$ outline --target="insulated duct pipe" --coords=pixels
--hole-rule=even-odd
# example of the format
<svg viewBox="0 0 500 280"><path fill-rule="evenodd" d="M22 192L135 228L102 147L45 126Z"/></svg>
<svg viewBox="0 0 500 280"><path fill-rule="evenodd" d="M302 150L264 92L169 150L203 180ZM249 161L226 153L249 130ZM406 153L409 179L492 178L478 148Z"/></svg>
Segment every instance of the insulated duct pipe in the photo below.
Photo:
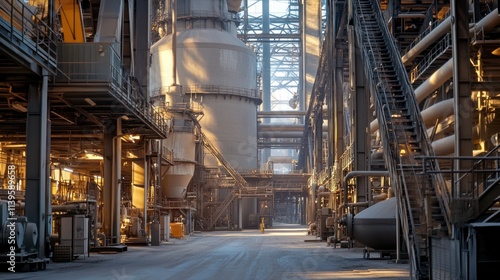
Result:
<svg viewBox="0 0 500 280"><path fill-rule="evenodd" d="M270 124L259 124L258 127L258 131L261 132L268 132L287 131L301 131L303 136L304 126L305 125L288 125ZM323 126L323 130L327 130L327 126Z"/></svg>
<svg viewBox="0 0 500 280"><path fill-rule="evenodd" d="M443 36L451 30L451 17L448 17L426 36L419 41L415 46L402 56L402 61L405 65L409 63L413 60L422 52L431 45L436 42L439 38Z"/></svg>
<svg viewBox="0 0 500 280"><path fill-rule="evenodd" d="M414 59L422 52L430 46L435 43L436 40L443 36L451 30L451 23L452 25L451 17L448 17L426 36L421 40L411 49L407 53L402 56L402 61L405 65L409 63ZM485 32L493 28L500 23L500 19L497 8L487 15L473 26L469 31L473 37L479 32Z"/></svg>
<svg viewBox="0 0 500 280"><path fill-rule="evenodd" d="M431 127L435 125L435 121L439 119L442 120L454 114L453 101L455 100L451 99L448 99L437 103L422 111L421 110L421 115L423 120L426 127Z"/></svg>
<svg viewBox="0 0 500 280"><path fill-rule="evenodd" d="M302 111L258 111L257 113L257 117L270 117L275 118L284 117L291 118L302 117L306 115L306 112Z"/></svg>
<svg viewBox="0 0 500 280"><path fill-rule="evenodd" d="M303 136L303 132L299 131L259 131L258 134L258 138L302 138ZM328 135L328 133L324 131L323 134L323 138L326 138Z"/></svg>
<svg viewBox="0 0 500 280"><path fill-rule="evenodd" d="M432 147L435 154L435 155L440 156L453 154L455 150L455 136L454 134L432 142ZM477 126L475 128L474 126L472 138L476 138L480 135L478 131ZM474 150L473 152L473 156L476 156L481 153L485 151L482 150Z"/></svg>
<svg viewBox="0 0 500 280"><path fill-rule="evenodd" d="M348 180L353 177L362 176L367 176L365 177L374 176L388 176L390 175L388 171L352 171L348 173L347 173L345 177L344 178L344 207L347 208L348 206L348 202L347 204L348 198L348 192L347 190ZM368 195L369 199L369 201L371 201L371 197L372 196Z"/></svg>

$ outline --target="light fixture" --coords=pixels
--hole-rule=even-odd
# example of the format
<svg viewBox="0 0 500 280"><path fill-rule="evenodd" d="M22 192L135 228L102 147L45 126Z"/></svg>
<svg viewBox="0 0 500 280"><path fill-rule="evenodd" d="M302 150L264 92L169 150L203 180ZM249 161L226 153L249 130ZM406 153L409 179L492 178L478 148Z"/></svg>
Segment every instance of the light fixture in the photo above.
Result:
<svg viewBox="0 0 500 280"><path fill-rule="evenodd" d="M94 106L96 106L96 103L92 100L90 98L86 98L84 99L89 105Z"/></svg>
<svg viewBox="0 0 500 280"><path fill-rule="evenodd" d="M138 158L135 154L129 151L127 151L126 155L127 153L127 158Z"/></svg>
<svg viewBox="0 0 500 280"><path fill-rule="evenodd" d="M127 115L123 115L122 118L124 120L128 121L130 119Z"/></svg>
<svg viewBox="0 0 500 280"><path fill-rule="evenodd" d="M139 135L126 134L126 135L121 136L121 140L128 142L135 143L135 141L141 139L141 136Z"/></svg>
<svg viewBox="0 0 500 280"><path fill-rule="evenodd" d="M0 147L12 149L19 148L26 148L26 144L4 144Z"/></svg>
<svg viewBox="0 0 500 280"><path fill-rule="evenodd" d="M15 102L12 103L12 108L13 108L19 111L24 113L28 111L26 107L25 107L19 103Z"/></svg>
<svg viewBox="0 0 500 280"><path fill-rule="evenodd" d="M493 145L496 146L500 145L500 133L495 133L497 134L493 134L490 139Z"/></svg>
<svg viewBox="0 0 500 280"><path fill-rule="evenodd" d="M54 111L51 111L51 113L65 121L70 124L72 125L76 124L74 122L63 116Z"/></svg>
<svg viewBox="0 0 500 280"><path fill-rule="evenodd" d="M102 154L98 153L100 152L92 151L85 151L85 156L84 154L85 159L92 160L102 160L103 158Z"/></svg>
<svg viewBox="0 0 500 280"><path fill-rule="evenodd" d="M73 173L73 169L66 167L64 167L63 170L68 172Z"/></svg>
<svg viewBox="0 0 500 280"><path fill-rule="evenodd" d="M496 56L500 56L500 47L498 48L497 48L491 52L492 54Z"/></svg>

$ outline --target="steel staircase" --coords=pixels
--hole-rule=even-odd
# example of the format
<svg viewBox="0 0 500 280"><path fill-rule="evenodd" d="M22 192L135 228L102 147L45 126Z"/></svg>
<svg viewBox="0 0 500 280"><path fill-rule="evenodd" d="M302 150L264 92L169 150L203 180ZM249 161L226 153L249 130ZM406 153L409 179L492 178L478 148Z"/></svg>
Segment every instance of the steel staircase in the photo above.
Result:
<svg viewBox="0 0 500 280"><path fill-rule="evenodd" d="M398 201L398 211L402 229L402 234L405 240L410 260L411 274L412 279L430 279L431 255L430 251L431 237L437 235L443 236L450 232L449 213L449 194L441 174L437 172L423 175L423 165L419 157L433 154L408 76L401 60L401 56L384 21L378 1L372 0L353 0L353 10L352 21L363 63L373 99L375 103L376 115L380 124L380 131L384 153L385 162L390 173L391 183ZM437 161L428 161L426 169L439 170Z"/></svg>
<svg viewBox="0 0 500 280"><path fill-rule="evenodd" d="M219 162L225 169L229 174L235 181L234 187L222 202L215 210L212 214L209 220L209 227L210 229L214 228L216 222L227 209L233 200L238 197L242 189L244 189L249 185L246 181L228 162L224 157L200 129L199 134L203 143L205 147L212 155L216 157Z"/></svg>

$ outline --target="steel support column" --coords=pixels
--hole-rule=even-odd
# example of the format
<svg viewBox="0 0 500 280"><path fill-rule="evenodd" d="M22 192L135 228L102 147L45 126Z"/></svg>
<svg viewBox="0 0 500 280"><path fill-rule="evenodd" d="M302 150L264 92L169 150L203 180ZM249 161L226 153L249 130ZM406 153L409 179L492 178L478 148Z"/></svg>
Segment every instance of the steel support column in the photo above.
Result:
<svg viewBox="0 0 500 280"><path fill-rule="evenodd" d="M313 132L314 134L314 172L318 174L323 170L323 119L323 115L320 108L318 113L316 115L315 113L314 126Z"/></svg>
<svg viewBox="0 0 500 280"><path fill-rule="evenodd" d="M344 54L340 44L339 40L336 40L335 56L334 59L335 63L334 84L335 87L334 92L334 104L333 109L335 113L334 127L335 138L335 162L339 165L338 168L342 169L341 162L341 157L343 153L344 149L344 118L343 95L343 77L344 73L343 64L343 59ZM338 177L337 180L341 180Z"/></svg>
<svg viewBox="0 0 500 280"><path fill-rule="evenodd" d="M150 183L149 185L151 173L150 172L150 152L151 150L149 148L151 144L149 139L145 143L144 151L145 155L144 160L144 198L143 196L144 202L143 222L143 226L144 232L145 232L147 237L148 233L147 230L148 228L147 226L148 222L148 203L149 191Z"/></svg>
<svg viewBox="0 0 500 280"><path fill-rule="evenodd" d="M473 147L472 144L472 116L474 108L471 95L470 60L462 58L469 58L470 54L469 45L469 5L468 1L451 1L452 26L453 73L454 110L455 114L455 156L472 156ZM456 198L462 193L467 193L471 188L470 180L461 180L458 183L454 192ZM455 166L455 170L469 170L472 164L468 161L458 161ZM457 172L457 176L462 175Z"/></svg>
<svg viewBox="0 0 500 280"><path fill-rule="evenodd" d="M45 257L46 231L51 222L50 215L50 196L46 196L50 193L49 175L50 151L50 136L48 132L50 124L48 120L48 93L47 89L48 83L48 76L43 76L41 85L38 83L31 83L28 87L28 106L26 132L27 133L26 146L26 180L25 203L25 214L29 222L35 223L38 229L37 244L36 248L40 257Z"/></svg>
<svg viewBox="0 0 500 280"><path fill-rule="evenodd" d="M103 229L106 236L110 241L108 244L115 244L120 243L120 217L121 195L121 123L121 119L108 122L105 127L104 140L104 177L103 200Z"/></svg>
<svg viewBox="0 0 500 280"><path fill-rule="evenodd" d="M370 138L367 132L369 123L368 121L369 103L368 92L365 81L364 67L358 45L355 47L354 62L351 64L355 67L354 71L355 75L355 91L353 95L354 108L353 117L354 134L352 138L354 142L354 163L353 170L370 170L368 146ZM364 202L368 201L368 181L366 177L360 177L356 179L356 201L352 202ZM352 43L355 44L356 40L352 40ZM361 211L362 209L357 208Z"/></svg>
<svg viewBox="0 0 500 280"><path fill-rule="evenodd" d="M120 244L120 239L121 217L120 213L121 207L121 180L122 182L121 173L121 160L122 148L121 139L122 133L121 128L122 124L121 122L121 118L116 119L116 134L113 139L114 149L113 147L112 180L112 214L112 225L114 234L113 237L117 239L113 240L112 238L112 243Z"/></svg>
<svg viewBox="0 0 500 280"><path fill-rule="evenodd" d="M302 54L303 65L301 81L302 81L302 97L299 97L303 105L298 109L303 110L309 106L308 102L309 102L312 92L317 71L321 49L322 30L321 1L303 1L303 14L302 19L303 23Z"/></svg>
<svg viewBox="0 0 500 280"><path fill-rule="evenodd" d="M135 21L135 25L136 32L134 33L136 37L135 48L136 48L135 55L135 65L134 74L137 78L143 93L145 94L149 100L148 89L148 73L150 61L149 56L149 49L151 40L150 37L150 32L137 32L137 30L149 30L151 23L150 21L151 13L150 1L136 1L136 18L141 20Z"/></svg>
<svg viewBox="0 0 500 280"><path fill-rule="evenodd" d="M329 31L327 37L328 42L327 46L327 50L322 50L328 52L327 59L328 57L328 69L329 77L326 88L326 104L328 109L327 114L328 136L327 155L328 153L326 165L329 170L333 169L334 163L334 150L335 136L334 132L335 124L335 120L334 118L335 114L332 108L334 108L334 88L335 90L334 77L335 73L334 71L335 67L334 63L335 61L334 57L335 49L335 34L334 30L335 26L334 21L335 19L333 10L334 8L332 1L328 1L327 4L328 25L327 30Z"/></svg>
<svg viewBox="0 0 500 280"><path fill-rule="evenodd" d="M112 177L113 155L113 138L116 130L115 127L111 121L105 122L105 128L103 140L104 144L103 151L103 175L104 181L102 203L102 221L103 231L107 238L106 244L111 244L112 228Z"/></svg>

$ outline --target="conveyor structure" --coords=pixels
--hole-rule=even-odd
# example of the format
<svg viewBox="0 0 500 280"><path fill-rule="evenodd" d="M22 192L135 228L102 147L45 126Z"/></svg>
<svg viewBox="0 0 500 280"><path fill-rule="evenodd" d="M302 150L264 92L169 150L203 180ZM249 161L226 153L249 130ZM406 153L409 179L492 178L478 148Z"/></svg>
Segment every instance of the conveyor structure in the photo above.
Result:
<svg viewBox="0 0 500 280"><path fill-rule="evenodd" d="M381 125L381 134L384 151L384 156L399 206L398 210L401 218L403 235L406 242L413 267L420 278L428 278L430 271L430 237L448 235L449 221L449 213L445 208L449 200L443 180L439 173L423 176L419 174L423 172L422 162L419 157L432 155L432 151L419 110L416 103L414 93L394 42L384 22L378 3L371 0L359 0L352 2L354 13L352 17L358 45L361 51L367 79L370 84L370 90L375 104L377 117ZM435 169L439 169L437 162L428 162Z"/></svg>

